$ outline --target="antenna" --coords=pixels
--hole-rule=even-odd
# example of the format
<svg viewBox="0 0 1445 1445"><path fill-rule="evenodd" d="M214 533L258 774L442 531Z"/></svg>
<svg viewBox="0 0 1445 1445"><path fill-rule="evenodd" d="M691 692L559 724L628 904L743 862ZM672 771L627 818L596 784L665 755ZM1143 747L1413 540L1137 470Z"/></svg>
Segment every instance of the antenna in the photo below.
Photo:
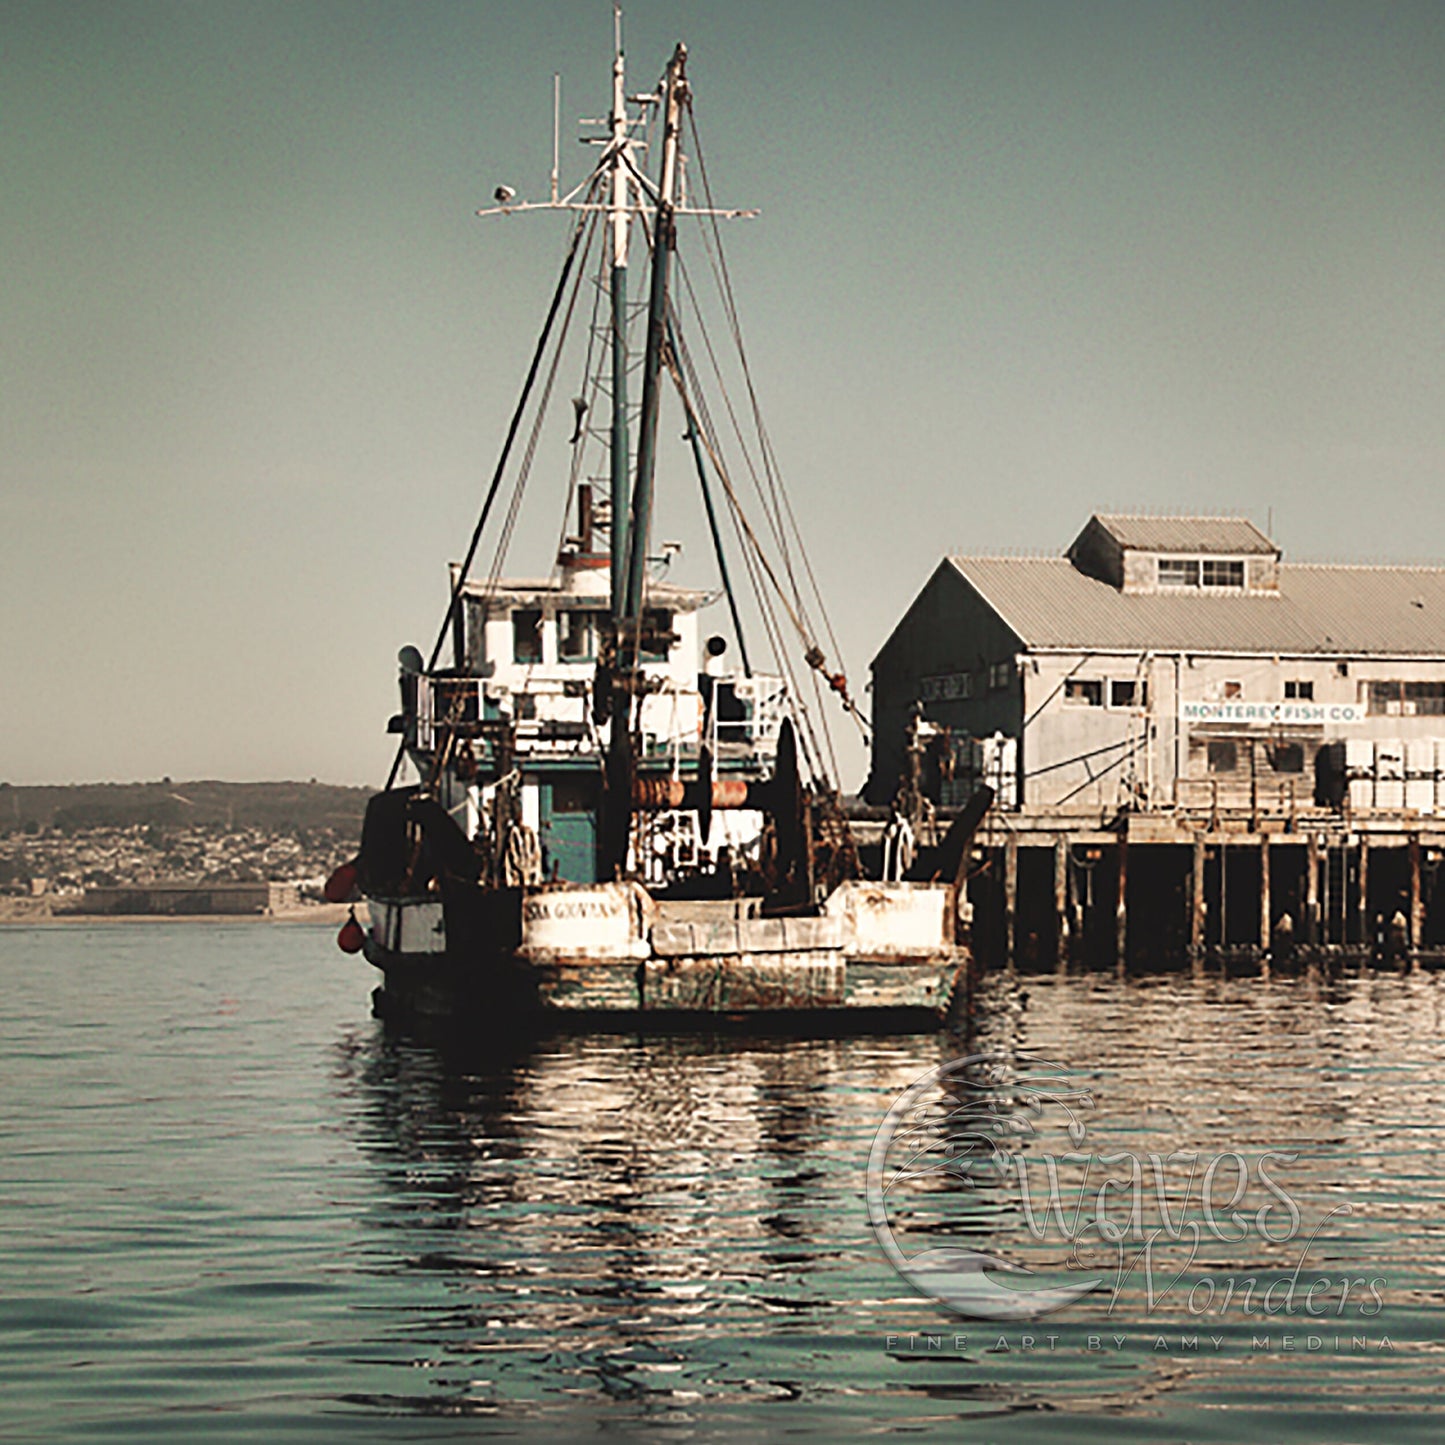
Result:
<svg viewBox="0 0 1445 1445"><path fill-rule="evenodd" d="M621 86L623 71L623 15L620 0L613 0L614 24L614 98L609 114L601 119L585 120L581 124L606 126L606 135L585 138L584 143L604 147L601 162L591 175L564 194L560 185L560 152L561 74L554 71L552 164L548 200L538 202L520 199L514 187L502 183L493 190L495 205L477 210L480 216L552 209L608 213L614 228L614 262L626 253L615 251L629 219L655 211L652 196L657 189L643 177L631 153L636 149L645 149L645 142L631 135L642 123L642 117L632 118L627 113L628 98ZM696 207L689 203L686 175L678 175L672 213L733 219L756 217L757 210ZM594 200L588 197L589 188L604 181L610 171L612 179L611 194ZM661 103L661 92L631 97L631 103L644 108Z"/></svg>
<svg viewBox="0 0 1445 1445"><path fill-rule="evenodd" d="M551 175L551 203L555 206L559 201L560 124L560 73L554 73L554 124L553 153Z"/></svg>

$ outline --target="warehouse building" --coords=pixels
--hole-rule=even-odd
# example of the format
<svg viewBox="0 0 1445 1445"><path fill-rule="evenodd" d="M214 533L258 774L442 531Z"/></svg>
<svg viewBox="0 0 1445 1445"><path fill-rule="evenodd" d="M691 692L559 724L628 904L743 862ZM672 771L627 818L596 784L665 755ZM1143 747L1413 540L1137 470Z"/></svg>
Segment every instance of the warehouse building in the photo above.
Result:
<svg viewBox="0 0 1445 1445"><path fill-rule="evenodd" d="M1426 871L1445 835L1445 567L1287 563L1273 540L1244 518L1094 515L1063 557L948 557L940 564L873 662L874 748L868 800L885 804L910 782L941 811L960 806L983 781L992 786L1016 847L1076 843L1092 829L1103 838L1213 847L1250 838L1301 843L1342 854L1334 891L1360 890L1360 842L1418 849L1424 839ZM1416 882L1407 917L1422 928L1425 885ZM1295 898L1289 924L1297 924L1309 900ZM1059 862L1059 887L1068 886L1069 854Z"/></svg>
<svg viewBox="0 0 1445 1445"><path fill-rule="evenodd" d="M1243 518L1093 516L1064 557L949 557L940 566L873 662L875 749L870 798L886 802L905 775L909 728L915 717L930 725L926 788L945 806L961 802L981 776L1001 777L1000 806L1105 815L1124 810L1291 812L1312 807L1445 811L1445 568L1285 563L1276 544Z"/></svg>

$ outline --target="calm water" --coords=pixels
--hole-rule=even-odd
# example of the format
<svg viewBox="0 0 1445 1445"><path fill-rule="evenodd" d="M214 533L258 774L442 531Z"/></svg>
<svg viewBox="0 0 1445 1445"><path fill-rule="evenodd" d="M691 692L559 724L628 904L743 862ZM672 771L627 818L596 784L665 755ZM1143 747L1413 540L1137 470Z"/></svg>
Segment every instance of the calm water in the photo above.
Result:
<svg viewBox="0 0 1445 1445"><path fill-rule="evenodd" d="M664 1440L910 1432L975 1440L1435 1440L1445 1361L1445 976L1428 973L1226 979L1214 976L997 978L984 992L969 1036L809 1041L566 1039L468 1054L392 1040L368 1016L368 971L335 950L329 928L178 924L0 930L4 986L0 1259L0 1437L14 1439L554 1437L599 1432ZM1092 1097L1091 1143L1125 1153L1290 1149L1288 1188L1308 1227L1348 1201L1316 1241L1308 1269L1381 1278L1378 1315L1285 1326L1231 1308L1192 1314L1178 1290L1149 1309L1141 1278L1031 1325L979 1325L920 1297L884 1262L864 1212L865 1160L888 1104L925 1069L973 1048L1034 1051L1075 1066ZM991 1199L943 1189L913 1199L899 1227L980 1229ZM1287 1274L1298 1249L1251 1238L1206 1261L1216 1277Z"/></svg>

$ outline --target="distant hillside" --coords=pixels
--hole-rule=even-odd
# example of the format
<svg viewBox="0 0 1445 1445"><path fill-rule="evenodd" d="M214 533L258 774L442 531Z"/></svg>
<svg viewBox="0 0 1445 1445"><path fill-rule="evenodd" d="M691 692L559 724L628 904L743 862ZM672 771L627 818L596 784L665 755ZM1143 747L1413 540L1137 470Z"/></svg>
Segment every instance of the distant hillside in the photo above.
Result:
<svg viewBox="0 0 1445 1445"><path fill-rule="evenodd" d="M159 782L41 786L14 786L0 781L0 833L41 826L63 830L140 825L241 828L254 827L273 831L324 828L358 831L371 789L306 782L231 783L209 780L177 783L165 778Z"/></svg>

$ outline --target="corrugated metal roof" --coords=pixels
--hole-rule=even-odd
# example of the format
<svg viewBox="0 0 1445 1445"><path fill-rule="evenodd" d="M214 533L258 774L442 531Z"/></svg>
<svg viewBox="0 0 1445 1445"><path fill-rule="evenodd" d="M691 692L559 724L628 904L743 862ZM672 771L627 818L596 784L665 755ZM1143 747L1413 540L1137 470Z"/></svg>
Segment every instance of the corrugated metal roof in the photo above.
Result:
<svg viewBox="0 0 1445 1445"><path fill-rule="evenodd" d="M1247 518L1220 516L1144 516L1096 513L1094 519L1124 547L1137 550L1177 553L1274 554L1279 548Z"/></svg>
<svg viewBox="0 0 1445 1445"><path fill-rule="evenodd" d="M1278 654L1413 654L1445 656L1445 568L1432 567L1281 564L1279 594L1229 595L1211 592L1126 593L1082 573L1064 558L952 558L948 559L1028 646L1131 651L1215 651Z"/></svg>

